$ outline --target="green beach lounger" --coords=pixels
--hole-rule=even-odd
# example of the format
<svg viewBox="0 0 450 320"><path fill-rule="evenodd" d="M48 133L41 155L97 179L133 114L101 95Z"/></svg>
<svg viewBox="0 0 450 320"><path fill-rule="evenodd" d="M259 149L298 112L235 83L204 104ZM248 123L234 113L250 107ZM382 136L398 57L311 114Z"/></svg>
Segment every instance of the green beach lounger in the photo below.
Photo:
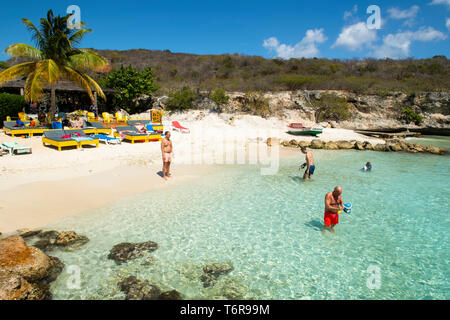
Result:
<svg viewBox="0 0 450 320"><path fill-rule="evenodd" d="M28 153L32 153L32 148L15 142L5 142L1 144L2 149L7 150L12 156L15 152L17 154Z"/></svg>

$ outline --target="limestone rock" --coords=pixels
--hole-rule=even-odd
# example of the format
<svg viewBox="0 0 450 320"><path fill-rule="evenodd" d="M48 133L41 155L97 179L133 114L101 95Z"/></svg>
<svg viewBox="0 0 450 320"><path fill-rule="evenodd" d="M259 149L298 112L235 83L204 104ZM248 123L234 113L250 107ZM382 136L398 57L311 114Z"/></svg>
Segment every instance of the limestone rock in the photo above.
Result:
<svg viewBox="0 0 450 320"><path fill-rule="evenodd" d="M119 264L125 262L129 262L127 261L141 257L146 253L154 251L158 248L158 244L152 241L140 243L121 243L114 246L109 253L108 258L114 260Z"/></svg>
<svg viewBox="0 0 450 320"><path fill-rule="evenodd" d="M324 149L329 150L338 150L339 148L338 144L337 142L329 141L330 142L326 142L324 146Z"/></svg>
<svg viewBox="0 0 450 320"><path fill-rule="evenodd" d="M311 142L309 141L299 141L298 144L299 147L303 147L308 148L311 146Z"/></svg>
<svg viewBox="0 0 450 320"><path fill-rule="evenodd" d="M364 149L367 150L374 150L374 148L372 144L370 142L366 141L364 143Z"/></svg>
<svg viewBox="0 0 450 320"><path fill-rule="evenodd" d="M385 144L377 144L374 146L374 150L377 151L390 151L389 147Z"/></svg>
<svg viewBox="0 0 450 320"><path fill-rule="evenodd" d="M355 142L345 141L338 141L337 144L339 149L354 149L355 147Z"/></svg>
<svg viewBox="0 0 450 320"><path fill-rule="evenodd" d="M162 292L159 297L158 299L161 300L183 300L183 299L180 293L176 290L169 290L171 291Z"/></svg>
<svg viewBox="0 0 450 320"><path fill-rule="evenodd" d="M363 142L359 142L359 141L355 143L355 149L360 150L365 150L364 144Z"/></svg>
<svg viewBox="0 0 450 320"><path fill-rule="evenodd" d="M155 300L159 298L161 291L159 287L146 281L147 280L143 281L133 276L129 276L121 281L119 285L120 290L126 293L126 300Z"/></svg>
<svg viewBox="0 0 450 320"><path fill-rule="evenodd" d="M76 232L72 231L61 231L57 236L55 242L56 245L61 246L70 246L70 249L76 249L83 245L89 241L88 237L82 235L78 235Z"/></svg>
<svg viewBox="0 0 450 320"><path fill-rule="evenodd" d="M48 290L40 288L39 286L30 283L18 274L12 274L0 273L0 300L43 300L48 298L50 294Z"/></svg>
<svg viewBox="0 0 450 320"><path fill-rule="evenodd" d="M10 274L17 274L29 281L33 282L44 278L49 272L52 266L52 260L39 249L34 247L28 247L22 237L16 235L0 240L0 271Z"/></svg>
<svg viewBox="0 0 450 320"><path fill-rule="evenodd" d="M205 287L209 287L214 285L216 280L222 275L227 274L233 270L234 270L234 266L232 262L226 262L222 263L214 263L203 267L203 274L201 277L201 281L203 282L203 286Z"/></svg>
<svg viewBox="0 0 450 320"><path fill-rule="evenodd" d="M298 147L298 142L295 140L293 139L289 141L289 145L292 147Z"/></svg>
<svg viewBox="0 0 450 320"><path fill-rule="evenodd" d="M324 144L325 144L324 142L318 139L313 139L311 142L311 146L309 146L313 149L320 149L324 148Z"/></svg>

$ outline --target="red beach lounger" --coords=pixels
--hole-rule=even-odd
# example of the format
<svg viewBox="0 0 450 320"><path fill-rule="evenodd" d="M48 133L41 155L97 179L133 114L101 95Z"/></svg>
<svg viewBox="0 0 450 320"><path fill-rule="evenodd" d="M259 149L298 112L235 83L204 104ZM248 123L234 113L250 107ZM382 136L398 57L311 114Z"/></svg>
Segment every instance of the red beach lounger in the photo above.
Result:
<svg viewBox="0 0 450 320"><path fill-rule="evenodd" d="M184 127L180 125L178 121L172 121L172 125L174 128L174 130L177 130L183 133L189 133L190 131L189 129Z"/></svg>

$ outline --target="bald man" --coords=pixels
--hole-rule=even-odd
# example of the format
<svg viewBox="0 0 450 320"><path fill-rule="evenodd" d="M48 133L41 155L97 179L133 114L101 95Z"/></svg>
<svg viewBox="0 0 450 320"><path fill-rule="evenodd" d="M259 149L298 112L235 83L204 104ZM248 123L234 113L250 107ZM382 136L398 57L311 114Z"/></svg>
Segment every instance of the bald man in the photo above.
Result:
<svg viewBox="0 0 450 320"><path fill-rule="evenodd" d="M338 212L343 210L343 201L341 195L343 190L341 186L336 186L333 191L326 194L325 199L325 204L324 223L323 232L327 229L335 233L334 228L338 223L339 219Z"/></svg>

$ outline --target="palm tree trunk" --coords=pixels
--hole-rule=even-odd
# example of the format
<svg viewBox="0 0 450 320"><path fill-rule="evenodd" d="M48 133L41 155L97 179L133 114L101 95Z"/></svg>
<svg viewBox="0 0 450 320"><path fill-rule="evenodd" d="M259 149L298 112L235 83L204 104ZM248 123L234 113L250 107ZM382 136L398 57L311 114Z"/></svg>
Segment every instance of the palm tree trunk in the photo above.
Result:
<svg viewBox="0 0 450 320"><path fill-rule="evenodd" d="M50 111L51 113L51 119L54 120L56 119L55 115L56 111L56 104L55 89L55 85L51 85L51 107Z"/></svg>

